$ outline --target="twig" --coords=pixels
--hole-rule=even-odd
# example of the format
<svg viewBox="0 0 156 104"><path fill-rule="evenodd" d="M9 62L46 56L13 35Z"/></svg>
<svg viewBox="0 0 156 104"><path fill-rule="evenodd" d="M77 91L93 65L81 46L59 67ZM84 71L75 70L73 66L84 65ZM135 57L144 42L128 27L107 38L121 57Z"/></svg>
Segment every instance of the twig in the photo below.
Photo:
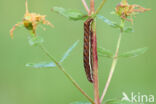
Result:
<svg viewBox="0 0 156 104"><path fill-rule="evenodd" d="M95 4L94 0L90 0L90 14L94 13L95 11L95 9L94 4Z"/></svg>
<svg viewBox="0 0 156 104"><path fill-rule="evenodd" d="M56 65L65 75L73 84L87 99L93 104L95 104L93 100L84 92L73 78L66 72L61 64L60 64L53 58L45 47L41 45L39 45L39 46L48 57L53 61Z"/></svg>
<svg viewBox="0 0 156 104"><path fill-rule="evenodd" d="M89 14L90 10L88 7L88 6L85 0L82 0L82 2L88 14Z"/></svg>
<svg viewBox="0 0 156 104"><path fill-rule="evenodd" d="M95 16L99 13L106 1L107 0L103 0L99 6L98 7L95 13Z"/></svg>
<svg viewBox="0 0 156 104"><path fill-rule="evenodd" d="M121 30L118 40L116 50L115 55L113 59L112 65L110 71L107 82L106 83L106 84L101 97L100 102L102 102L107 92L109 86L114 72L118 59L117 56L118 58L118 54L120 46L121 39L122 35L122 31Z"/></svg>

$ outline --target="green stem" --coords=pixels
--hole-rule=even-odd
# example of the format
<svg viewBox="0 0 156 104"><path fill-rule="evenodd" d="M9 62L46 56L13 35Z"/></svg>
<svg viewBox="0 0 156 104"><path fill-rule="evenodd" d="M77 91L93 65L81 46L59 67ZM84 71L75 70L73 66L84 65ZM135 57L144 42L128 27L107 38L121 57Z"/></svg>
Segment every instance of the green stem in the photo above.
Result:
<svg viewBox="0 0 156 104"><path fill-rule="evenodd" d="M115 70L116 65L118 60L118 56L120 45L121 40L122 36L122 30L121 30L118 40L117 44L116 49L115 55L114 55L112 64L108 78L108 79L106 83L106 84L101 97L100 102L102 102L106 94L111 81L113 74Z"/></svg>
<svg viewBox="0 0 156 104"><path fill-rule="evenodd" d="M94 15L96 16L100 11L105 3L106 1L107 0L102 0L101 4L99 5Z"/></svg>
<svg viewBox="0 0 156 104"><path fill-rule="evenodd" d="M73 84L87 99L93 104L95 104L93 100L84 92L73 78L68 74L60 63L59 63L53 58L45 47L41 45L39 45L39 46L48 57L53 61L56 65L65 75Z"/></svg>

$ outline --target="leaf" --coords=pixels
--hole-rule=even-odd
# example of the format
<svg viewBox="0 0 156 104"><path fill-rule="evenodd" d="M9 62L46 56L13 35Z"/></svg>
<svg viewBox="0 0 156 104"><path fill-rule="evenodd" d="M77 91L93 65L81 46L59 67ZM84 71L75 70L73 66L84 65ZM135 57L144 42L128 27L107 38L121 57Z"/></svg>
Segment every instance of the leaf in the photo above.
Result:
<svg viewBox="0 0 156 104"><path fill-rule="evenodd" d="M105 17L100 15L97 15L97 17L110 26L114 28L121 28L121 26L116 23L111 21Z"/></svg>
<svg viewBox="0 0 156 104"><path fill-rule="evenodd" d="M53 7L52 10L57 13L63 16L64 16L69 19L72 20L76 21L77 20L83 20L87 18L88 16L85 14L77 10L67 9L66 9L59 7Z"/></svg>
<svg viewBox="0 0 156 104"><path fill-rule="evenodd" d="M69 103L72 104L92 104L89 102L72 102L74 103Z"/></svg>
<svg viewBox="0 0 156 104"><path fill-rule="evenodd" d="M56 64L52 62L39 62L41 63L36 63L38 64L34 63L26 64L26 67L41 68L47 68L56 67Z"/></svg>
<svg viewBox="0 0 156 104"><path fill-rule="evenodd" d="M26 64L26 67L41 68L47 68L56 67L56 64L53 62L40 62L38 63L32 63ZM59 62L60 63L61 63L68 57L71 52L77 45L79 41L79 40L75 42L65 53Z"/></svg>
<svg viewBox="0 0 156 104"><path fill-rule="evenodd" d="M100 56L107 57L108 58L112 58L113 57L113 53L109 50L104 48L97 48L98 54Z"/></svg>
<svg viewBox="0 0 156 104"><path fill-rule="evenodd" d="M116 12L115 11L111 11L110 14L112 15L116 15Z"/></svg>
<svg viewBox="0 0 156 104"><path fill-rule="evenodd" d="M128 101L122 101L118 99L111 99L113 100L109 100L104 103L105 104L135 104L137 103L133 103Z"/></svg>
<svg viewBox="0 0 156 104"><path fill-rule="evenodd" d="M135 32L133 31L135 30L131 27L126 27L126 29L125 27L123 31L127 33Z"/></svg>
<svg viewBox="0 0 156 104"><path fill-rule="evenodd" d="M44 39L42 37L36 36L34 37L29 37L28 40L30 45L32 46L36 46L44 42Z"/></svg>
<svg viewBox="0 0 156 104"><path fill-rule="evenodd" d="M119 57L124 58L129 58L138 56L145 53L148 49L147 47L143 47L145 48L141 48L127 52L119 55L118 57L121 58Z"/></svg>
<svg viewBox="0 0 156 104"><path fill-rule="evenodd" d="M72 50L76 47L79 42L79 40L77 40L65 53L60 61L61 64L69 55Z"/></svg>

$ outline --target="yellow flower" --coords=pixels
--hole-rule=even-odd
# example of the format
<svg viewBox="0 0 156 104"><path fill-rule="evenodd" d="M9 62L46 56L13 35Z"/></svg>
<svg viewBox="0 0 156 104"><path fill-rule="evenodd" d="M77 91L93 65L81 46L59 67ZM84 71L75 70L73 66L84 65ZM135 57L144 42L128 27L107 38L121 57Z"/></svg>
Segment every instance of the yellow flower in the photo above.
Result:
<svg viewBox="0 0 156 104"><path fill-rule="evenodd" d="M17 27L21 25L24 25L25 28L29 30L35 35L36 35L36 30L37 26L39 23L48 25L52 27L54 27L49 21L44 18L47 16L43 15L42 15L34 13L29 13L28 7L27 0L26 0L25 5L26 9L26 13L25 13L23 21L19 23L14 25L12 29L10 31L10 35L13 39L13 33L16 28Z"/></svg>
<svg viewBox="0 0 156 104"><path fill-rule="evenodd" d="M137 13L143 13L143 12L151 10L152 9L147 9L142 7L139 5L133 4L135 5L129 5L127 1L128 0L124 0L119 4L117 5L115 9L117 14L123 19L125 19L125 20L133 22L132 16L133 16ZM130 15L130 19L128 18Z"/></svg>

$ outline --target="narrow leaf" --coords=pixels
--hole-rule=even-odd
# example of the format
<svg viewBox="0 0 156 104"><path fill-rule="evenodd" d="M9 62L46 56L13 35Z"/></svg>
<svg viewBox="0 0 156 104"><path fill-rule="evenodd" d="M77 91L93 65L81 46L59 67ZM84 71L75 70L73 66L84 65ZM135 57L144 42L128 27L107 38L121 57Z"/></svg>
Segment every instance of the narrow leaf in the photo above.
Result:
<svg viewBox="0 0 156 104"><path fill-rule="evenodd" d="M41 62L39 63L32 63L26 64L26 67L41 68L49 68L56 67L55 63L53 62ZM60 62L61 63L68 57L71 52L77 45L78 44L79 40L75 42L65 53L61 59Z"/></svg>
<svg viewBox="0 0 156 104"><path fill-rule="evenodd" d="M26 64L26 67L41 68L47 68L56 67L55 63L51 62L41 62L39 63L34 63Z"/></svg>
<svg viewBox="0 0 156 104"><path fill-rule="evenodd" d="M124 27L124 32L129 33L134 32L134 29L131 27L126 27L125 29Z"/></svg>
<svg viewBox="0 0 156 104"><path fill-rule="evenodd" d="M44 42L44 39L41 37L38 36L34 37L28 37L29 44L32 46L36 46Z"/></svg>
<svg viewBox="0 0 156 104"><path fill-rule="evenodd" d="M111 99L113 100L109 100L104 103L105 104L135 104L137 103L133 103L128 101L122 101L118 99Z"/></svg>
<svg viewBox="0 0 156 104"><path fill-rule="evenodd" d="M61 64L69 55L72 50L76 47L79 42L79 40L77 40L65 53L60 61Z"/></svg>
<svg viewBox="0 0 156 104"><path fill-rule="evenodd" d="M105 17L100 15L97 15L97 17L110 26L114 28L121 28L120 25L119 25L116 23L111 21Z"/></svg>
<svg viewBox="0 0 156 104"><path fill-rule="evenodd" d="M107 57L108 58L112 58L113 57L113 53L109 50L104 48L97 48L98 54L100 56Z"/></svg>
<svg viewBox="0 0 156 104"><path fill-rule="evenodd" d="M61 7L53 7L52 10L57 13L71 20L75 20L73 21L79 20L83 20L87 18L87 15L77 10L67 9L65 9Z"/></svg>
<svg viewBox="0 0 156 104"><path fill-rule="evenodd" d="M119 57L124 58L129 58L138 56L145 53L148 49L147 47L143 48L142 48L130 51L119 55L118 57L121 58Z"/></svg>

